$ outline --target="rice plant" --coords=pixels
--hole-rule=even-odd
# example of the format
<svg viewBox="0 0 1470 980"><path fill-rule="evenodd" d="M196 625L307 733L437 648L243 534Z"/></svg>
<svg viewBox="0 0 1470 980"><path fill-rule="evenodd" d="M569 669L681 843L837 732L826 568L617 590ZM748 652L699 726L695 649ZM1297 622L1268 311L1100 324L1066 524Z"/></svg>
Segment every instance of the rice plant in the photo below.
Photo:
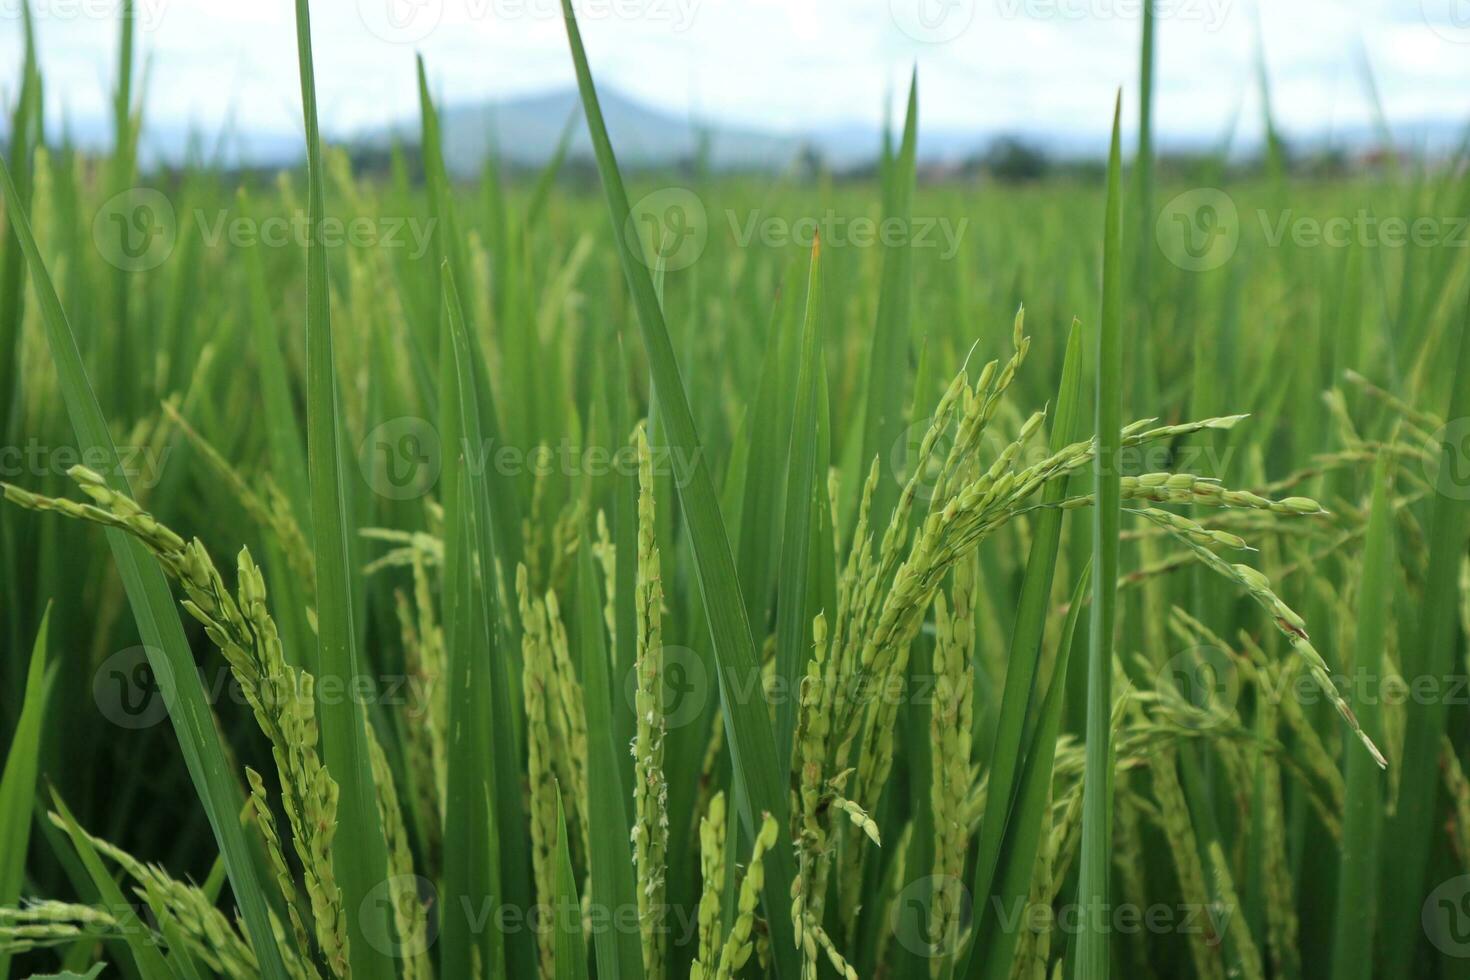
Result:
<svg viewBox="0 0 1470 980"><path fill-rule="evenodd" d="M114 149L99 168L43 118L35 41L30 28L0 181L8 233L0 263L0 424L7 452L0 531L7 683L0 688L0 973L165 978L647 978L1464 977L1470 950L1470 791L1465 689L1470 608L1465 427L1470 416L1469 266L1446 247L1323 249L1241 235L1221 268L1199 269L1168 250L1168 209L1218 193L1245 214L1470 207L1461 159L1373 178L1305 184L1276 169L1215 188L1223 156L1191 185L1163 183L1152 161L1153 13L1144 18L1140 144L1126 168L1119 97L1108 164L1095 180L999 190L917 180L918 73L876 181L768 181L698 172L675 187L620 169L571 0L561 4L599 186L566 175L563 154L528 180L489 166L479 182L449 179L429 65L418 62L421 180L398 148L389 176L362 173L319 133L309 3L295 0L306 166L267 182L208 168L139 173L131 21L123 17ZM968 235L944 258L908 237L865 247L817 233L803 248L736 241L721 217L828 211L897 221L963 220ZM110 253L94 222L147 193L177 214L161 261L142 269ZM188 215L303 215L306 239L277 247L196 239ZM329 220L421 221L426 250L328 239ZM691 218L707 233L686 262Z"/></svg>

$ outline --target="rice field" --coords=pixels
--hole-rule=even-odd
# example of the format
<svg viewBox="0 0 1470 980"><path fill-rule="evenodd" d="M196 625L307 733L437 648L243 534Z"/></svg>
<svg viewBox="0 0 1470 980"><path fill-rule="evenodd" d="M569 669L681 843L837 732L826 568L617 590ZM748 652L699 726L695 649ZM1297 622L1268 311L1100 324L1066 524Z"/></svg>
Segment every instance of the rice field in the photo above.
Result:
<svg viewBox="0 0 1470 980"><path fill-rule="evenodd" d="M1326 178L1291 169L1274 130L1259 168L1218 157L1156 168L1148 106L1120 105L1106 168L1021 185L917 179L918 74L872 179L621 171L598 108L596 35L587 54L569 1L562 8L599 176L580 180L561 157L529 177L488 162L474 182L447 177L431 65L419 64L420 144L369 173L319 135L308 0L295 0L306 165L271 175L139 168L136 40L122 19L113 150L101 158L69 147L46 117L33 36L16 74L0 182L7 233L0 255L0 749L0 975L137 978L988 978L1470 978L1470 372L1470 195L1462 153ZM1156 57L1145 17L1142 78ZM1145 136L1124 146L1124 113Z"/></svg>

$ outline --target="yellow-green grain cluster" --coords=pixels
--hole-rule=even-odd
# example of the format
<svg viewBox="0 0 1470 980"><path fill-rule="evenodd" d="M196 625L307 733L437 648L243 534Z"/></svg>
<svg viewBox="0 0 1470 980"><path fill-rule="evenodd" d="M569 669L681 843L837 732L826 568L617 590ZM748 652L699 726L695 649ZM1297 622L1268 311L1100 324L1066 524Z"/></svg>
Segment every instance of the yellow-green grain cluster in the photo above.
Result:
<svg viewBox="0 0 1470 980"><path fill-rule="evenodd" d="M725 874L724 864L726 825L727 819L724 792L718 792L711 798L708 811L699 821L699 849L702 889L697 911L698 921L698 945L691 969L691 980L706 980L713 977L717 968L719 952L723 945L722 936L721 900Z"/></svg>
<svg viewBox="0 0 1470 980"><path fill-rule="evenodd" d="M281 797L301 867L319 951L334 976L346 976L348 958L346 915L331 858L339 790L317 753L318 733L312 675L287 663L276 626L268 610L263 576L246 549L238 557L238 595L231 596L199 540L188 543L152 518L131 499L110 489L100 475L79 466L68 473L94 502L82 505L62 498L45 498L6 485L6 498L32 509L53 511L125 531L144 543L185 590L182 606L202 624L211 640L225 657L271 747L279 778Z"/></svg>
<svg viewBox="0 0 1470 980"><path fill-rule="evenodd" d="M935 605L936 635L934 653L935 692L931 712L930 750L934 772L930 795L934 826L934 881L943 882L963 879L970 832L962 809L971 785L970 756L972 743L974 675L973 658L974 561L965 560L956 566L952 588L953 614L941 595ZM940 887L934 890L929 924L931 940L938 949L957 927L961 911L957 889ZM932 961L932 972L938 976L943 960L937 957Z"/></svg>

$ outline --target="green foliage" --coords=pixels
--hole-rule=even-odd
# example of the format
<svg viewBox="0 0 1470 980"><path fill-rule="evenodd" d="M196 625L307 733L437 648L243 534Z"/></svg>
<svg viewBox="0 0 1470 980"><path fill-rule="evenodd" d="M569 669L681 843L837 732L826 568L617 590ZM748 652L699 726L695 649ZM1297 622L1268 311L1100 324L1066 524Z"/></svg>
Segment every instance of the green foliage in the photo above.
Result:
<svg viewBox="0 0 1470 980"><path fill-rule="evenodd" d="M1153 12L1145 20L1139 164L1126 176L1117 129L1105 181L1055 177L1002 188L922 177L915 77L877 182L633 173L620 170L593 85L599 38L566 23L602 196L556 162L526 180L492 161L480 182L450 181L426 64L418 64L424 182L363 176L319 136L306 0L296 2L307 161L270 185L196 165L166 181L137 170L131 27L122 31L114 123L125 137L101 168L41 141L40 78L30 32L0 182L9 234L0 257L1 632L13 645L0 700L0 972L140 978L804 977L1456 977L1443 931L1425 927L1426 900L1470 871L1466 715L1448 700L1464 670L1470 601L1463 431L1470 409L1469 267L1447 246L1324 248L1261 232L1275 214L1320 221L1364 210L1410 216L1469 201L1457 164L1322 182L1230 177L1223 154L1197 188L1152 168ZM122 269L92 226L120 184L163 193L178 217L155 268ZM1229 255L1211 269L1171 237L1199 199L1238 215ZM190 215L219 213L248 221L303 214L306 242L204 241ZM337 218L399 227L399 238L335 243L321 232ZM1078 908L1182 910L1140 934ZM852 226L877 215L915 234L865 242ZM1427 677L1443 680L1438 701L1386 695ZM774 235L831 212L811 241Z"/></svg>

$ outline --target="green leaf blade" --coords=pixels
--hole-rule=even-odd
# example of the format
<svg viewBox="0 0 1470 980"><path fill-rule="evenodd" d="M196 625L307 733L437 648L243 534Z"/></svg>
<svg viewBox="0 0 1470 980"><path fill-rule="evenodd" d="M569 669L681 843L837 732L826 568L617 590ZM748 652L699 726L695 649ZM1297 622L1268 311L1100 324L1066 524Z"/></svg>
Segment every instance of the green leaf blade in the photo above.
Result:
<svg viewBox="0 0 1470 980"><path fill-rule="evenodd" d="M1015 783L1027 751L1022 739L1034 693L1042 652L1042 641L1060 545L1063 512L1057 507L1046 507L1037 518L1013 630L1000 712L992 742L991 763L985 813L980 826L973 893L982 904L980 914L986 916L994 871L1002 853L1002 841L1019 815L1013 815ZM1050 444L1054 452L1075 441L1081 426L1083 340L1080 322L1074 320L1069 333ZM1042 501L1054 505L1066 497L1068 480L1057 480L1047 486ZM973 957L966 976L983 976L981 960ZM1064 657L1070 654L1070 642L1062 647Z"/></svg>
<svg viewBox="0 0 1470 980"><path fill-rule="evenodd" d="M902 435L908 367L913 245L907 240L916 175L917 114L917 66L910 79L903 136L898 155L884 177L884 202L891 220L896 220L904 229L904 241L885 243L878 309L870 355L860 471L865 473L874 457L890 451ZM891 471L885 467L874 495L873 512L881 516L890 513L898 497L899 485Z"/></svg>
<svg viewBox="0 0 1470 980"><path fill-rule="evenodd" d="M0 777L0 907L14 907L20 898L36 794L43 721L51 688L52 674L46 667L50 612L49 605L37 633L30 660L21 715L10 738L3 771ZM9 976L10 955L0 951L0 975Z"/></svg>
<svg viewBox="0 0 1470 980"><path fill-rule="evenodd" d="M1066 682L1075 632L1090 581L1090 565L1083 570L1071 599L1068 615L1060 635L1056 663L1039 711L1037 724L1025 752L1024 764L1016 789L1013 818L1008 822L991 893L981 899L987 907L981 912L989 928L981 932L973 948L975 960L971 975L989 980L1004 980L1010 975L1018 937L1016 930L1002 928L997 914L1011 915L1028 900L1033 872L1043 830L1047 825L1045 810L1049 802L1055 756L1067 686Z"/></svg>
<svg viewBox="0 0 1470 980"><path fill-rule="evenodd" d="M585 941L581 923L581 908L572 863L563 803L559 791L557 797L557 816L558 837L556 851L556 888L553 903L553 914L555 918L555 952L556 980L587 980L588 972Z"/></svg>
<svg viewBox="0 0 1470 980"><path fill-rule="evenodd" d="M816 498L819 473L825 470L818 457L820 373L822 367L820 238L812 248L806 311L803 324L795 408L791 422L792 437L788 455L785 518L783 532L777 612L777 674L785 690L796 691L810 644L810 623L808 597L808 574L812 559L813 509L821 503ZM777 759L790 758L797 698L781 698L777 712Z"/></svg>
<svg viewBox="0 0 1470 980"><path fill-rule="evenodd" d="M1121 508L1120 471L1122 363L1121 228L1120 93L1116 105L1108 169L1108 185L1104 235L1101 320L1096 349L1096 510L1093 527L1093 600L1090 612L1083 822L1078 902L1082 917L1077 942L1076 976L1081 980L1107 980L1110 970L1110 929L1103 919L1109 909L1110 891L1113 792L1111 735L1113 650L1117 616L1117 582Z"/></svg>
<svg viewBox="0 0 1470 980"><path fill-rule="evenodd" d="M493 594L478 573L492 569L493 552L485 544L490 533L483 489L462 451L449 451L443 476L446 527L458 529L445 541L445 609L447 697L446 800L443 834L444 862L443 907L456 911L444 915L441 969L449 975L471 975L477 956L492 973L505 969L505 943L499 929L477 934L467 914L478 902L501 900L495 797L498 752L513 756L505 743L492 743L489 726L495 703L492 692ZM446 262L442 268L442 336L440 340L440 436L444 444L454 448L469 444L478 435L478 418L453 277Z"/></svg>
<svg viewBox="0 0 1470 980"><path fill-rule="evenodd" d="M331 322L327 261L321 230L325 215L325 195L307 0L297 0L295 8L301 89L306 127L308 178L307 310L306 317L308 360L307 449L318 600L318 692L334 684L342 691L353 691L370 678L362 666L355 623L349 542L353 532L340 442L343 432L338 397ZM371 770L364 709L359 697L320 697L318 703L324 762L339 786L338 831L334 840L333 859L346 912L352 971L361 980L391 980L397 971L380 938L392 935L387 909L370 894L386 880L389 863Z"/></svg>

